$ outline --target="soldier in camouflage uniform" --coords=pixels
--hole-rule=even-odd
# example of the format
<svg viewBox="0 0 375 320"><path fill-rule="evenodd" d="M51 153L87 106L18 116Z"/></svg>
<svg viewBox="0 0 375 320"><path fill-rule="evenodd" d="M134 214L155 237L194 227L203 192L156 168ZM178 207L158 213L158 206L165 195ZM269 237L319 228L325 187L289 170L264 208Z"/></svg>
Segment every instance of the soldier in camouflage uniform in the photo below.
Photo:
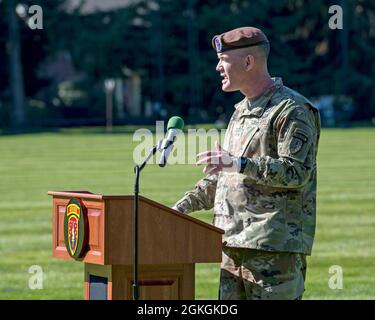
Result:
<svg viewBox="0 0 375 320"><path fill-rule="evenodd" d="M306 269L306 255L311 255L316 223L316 183L317 171L316 160L320 131L320 120L318 111L309 100L285 86L280 78L270 78L267 69L267 60L269 49L268 40L262 31L256 28L244 27L227 32L213 38L213 45L217 52L219 62L216 69L223 78L222 87L224 91L241 91L246 97L235 106L235 110L229 123L222 147L217 144L216 150L200 153L198 164L205 164L204 172L209 174L197 183L193 190L187 193L174 207L178 211L186 213L214 207L214 225L226 231L223 237L223 258L221 266L220 291L220 299L300 299L303 293Z"/></svg>

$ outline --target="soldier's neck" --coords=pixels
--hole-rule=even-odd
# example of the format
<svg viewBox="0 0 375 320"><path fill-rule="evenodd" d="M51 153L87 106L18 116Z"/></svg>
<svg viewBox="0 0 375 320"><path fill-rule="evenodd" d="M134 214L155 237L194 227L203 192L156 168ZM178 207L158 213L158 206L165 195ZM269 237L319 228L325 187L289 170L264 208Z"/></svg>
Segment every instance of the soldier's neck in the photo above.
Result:
<svg viewBox="0 0 375 320"><path fill-rule="evenodd" d="M248 82L245 89L241 90L241 91L250 101L254 101L256 100L266 92L269 88L273 86L274 82L268 73L266 74L261 75L258 77L252 77Z"/></svg>

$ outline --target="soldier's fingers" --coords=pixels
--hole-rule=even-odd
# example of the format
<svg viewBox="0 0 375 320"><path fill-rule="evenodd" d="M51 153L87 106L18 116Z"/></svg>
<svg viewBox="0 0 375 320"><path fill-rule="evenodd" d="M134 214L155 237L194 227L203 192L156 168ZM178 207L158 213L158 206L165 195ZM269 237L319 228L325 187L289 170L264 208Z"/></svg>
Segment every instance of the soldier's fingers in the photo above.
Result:
<svg viewBox="0 0 375 320"><path fill-rule="evenodd" d="M217 142L219 141L215 141L215 147L217 151L223 151L223 149L219 143Z"/></svg>
<svg viewBox="0 0 375 320"><path fill-rule="evenodd" d="M215 141L215 146L216 150L223 153L226 153L231 154L223 148L219 143L218 141Z"/></svg>
<svg viewBox="0 0 375 320"><path fill-rule="evenodd" d="M221 171L222 171L222 166L212 166L212 168L207 170L207 175L212 175L217 173Z"/></svg>
<svg viewBox="0 0 375 320"><path fill-rule="evenodd" d="M202 171L203 173L207 173L207 171L209 171L208 167L210 166L208 165L204 167Z"/></svg>
<svg viewBox="0 0 375 320"><path fill-rule="evenodd" d="M202 164L207 164L211 163L211 157L207 156L209 157L202 158L196 162L196 166L197 164L198 166Z"/></svg>
<svg viewBox="0 0 375 320"><path fill-rule="evenodd" d="M197 158L205 157L209 156L213 156L219 153L216 151L206 151L198 154L197 153Z"/></svg>
<svg viewBox="0 0 375 320"><path fill-rule="evenodd" d="M215 166L213 165L208 164L210 165L205 166L203 170L203 173L207 173L211 171Z"/></svg>
<svg viewBox="0 0 375 320"><path fill-rule="evenodd" d="M205 164L212 164L217 165L222 163L222 159L221 161L222 156L220 155L213 155L215 156L211 156L204 158L203 158L196 162L196 165Z"/></svg>

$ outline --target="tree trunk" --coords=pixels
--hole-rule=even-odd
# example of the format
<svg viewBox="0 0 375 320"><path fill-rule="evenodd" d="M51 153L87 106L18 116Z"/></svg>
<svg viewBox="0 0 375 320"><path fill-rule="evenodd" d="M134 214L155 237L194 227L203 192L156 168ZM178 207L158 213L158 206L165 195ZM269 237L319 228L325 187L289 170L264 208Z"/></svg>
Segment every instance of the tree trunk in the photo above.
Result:
<svg viewBox="0 0 375 320"><path fill-rule="evenodd" d="M25 98L24 87L21 58L20 35L18 21L15 11L15 7L14 0L7 0L8 7L9 27L9 40L8 44L9 64L9 73L11 93L11 100L12 110L11 123L13 128L20 129L25 125Z"/></svg>

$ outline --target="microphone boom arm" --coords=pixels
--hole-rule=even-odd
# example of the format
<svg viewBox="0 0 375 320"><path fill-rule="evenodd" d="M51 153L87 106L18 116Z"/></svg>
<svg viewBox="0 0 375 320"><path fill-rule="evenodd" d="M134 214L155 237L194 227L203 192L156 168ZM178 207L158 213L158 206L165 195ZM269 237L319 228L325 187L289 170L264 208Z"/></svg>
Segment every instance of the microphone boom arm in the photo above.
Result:
<svg viewBox="0 0 375 320"><path fill-rule="evenodd" d="M163 140L161 140L152 147L148 155L141 165L135 165L134 170L135 175L134 190L134 253L134 268L133 291L133 300L139 300L139 290L138 271L139 267L138 260L138 219L139 189L139 181L140 173L144 168L148 162L156 152L162 150L162 146Z"/></svg>
<svg viewBox="0 0 375 320"><path fill-rule="evenodd" d="M139 188L139 184L140 172L143 170L147 163L151 158L158 150L162 152L161 159L159 165L160 167L164 167L167 161L169 154L172 149L176 134L176 130L178 129L182 130L184 126L184 121L179 117L175 116L170 118L168 122L168 134L166 139L160 141L152 147L148 155L141 165L135 165L134 170L135 175L134 190L134 262L133 296L133 300L139 300L139 292L138 271L139 267L138 262L138 220Z"/></svg>

